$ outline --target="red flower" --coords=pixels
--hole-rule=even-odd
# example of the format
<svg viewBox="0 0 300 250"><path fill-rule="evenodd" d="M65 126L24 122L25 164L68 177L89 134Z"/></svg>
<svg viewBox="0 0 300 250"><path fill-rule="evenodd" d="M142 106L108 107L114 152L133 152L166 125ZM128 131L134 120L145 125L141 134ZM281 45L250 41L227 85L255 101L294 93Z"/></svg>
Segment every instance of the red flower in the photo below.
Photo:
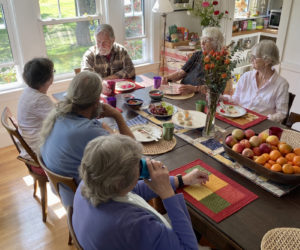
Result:
<svg viewBox="0 0 300 250"><path fill-rule="evenodd" d="M221 74L221 78L223 78L223 79L227 77L227 75L228 74L225 73Z"/></svg>
<svg viewBox="0 0 300 250"><path fill-rule="evenodd" d="M214 51L214 50L211 50L209 53L212 57L215 52Z"/></svg>
<svg viewBox="0 0 300 250"><path fill-rule="evenodd" d="M216 60L220 60L220 56L218 56L217 55Z"/></svg>
<svg viewBox="0 0 300 250"><path fill-rule="evenodd" d="M226 14L230 13L226 10L225 13Z"/></svg>
<svg viewBox="0 0 300 250"><path fill-rule="evenodd" d="M205 70L209 70L210 68L210 64L206 64L205 66Z"/></svg>
<svg viewBox="0 0 300 250"><path fill-rule="evenodd" d="M219 10L215 10L217 11L214 11L214 15L219 15L220 11L219 13Z"/></svg>
<svg viewBox="0 0 300 250"><path fill-rule="evenodd" d="M209 7L210 3L206 1L202 3L202 7Z"/></svg>
<svg viewBox="0 0 300 250"><path fill-rule="evenodd" d="M206 56L207 54L207 52L205 51L203 51L203 55Z"/></svg>
<svg viewBox="0 0 300 250"><path fill-rule="evenodd" d="M213 1L212 5L213 4L214 5L218 5L218 1Z"/></svg>
<svg viewBox="0 0 300 250"><path fill-rule="evenodd" d="M227 59L223 62L227 65L231 62L229 61L231 60Z"/></svg>
<svg viewBox="0 0 300 250"><path fill-rule="evenodd" d="M204 62L207 63L210 61L210 57L208 56L207 55L204 59Z"/></svg>
<svg viewBox="0 0 300 250"><path fill-rule="evenodd" d="M211 64L210 65L211 70L212 69L215 68L215 64L213 63Z"/></svg>

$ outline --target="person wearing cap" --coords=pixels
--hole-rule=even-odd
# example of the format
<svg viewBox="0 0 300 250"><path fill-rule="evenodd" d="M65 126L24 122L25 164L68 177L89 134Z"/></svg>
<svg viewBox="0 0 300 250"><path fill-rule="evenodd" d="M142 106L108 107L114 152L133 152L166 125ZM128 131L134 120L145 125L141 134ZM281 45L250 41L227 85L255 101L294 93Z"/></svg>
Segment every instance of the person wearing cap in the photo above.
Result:
<svg viewBox="0 0 300 250"><path fill-rule="evenodd" d="M286 117L288 109L289 93L288 94L289 85L286 79L280 76L273 67L275 65L279 63L279 51L275 43L270 40L262 40L251 49L251 61L254 69L243 74L239 80L233 96L225 95L221 97L224 101L228 101L262 114L266 116L271 120L277 122L281 122Z"/></svg>
<svg viewBox="0 0 300 250"><path fill-rule="evenodd" d="M18 115L17 115L19 131L26 142L36 154L39 150L39 133L42 127L43 121L54 106L54 105L50 98L47 94L49 88L53 82L54 72L54 64L50 59L46 58L34 58L26 63L24 67L23 74L23 78L25 82L28 86L24 90L19 100L18 105ZM21 149L20 155L26 158L30 157L25 150Z"/></svg>
<svg viewBox="0 0 300 250"><path fill-rule="evenodd" d="M55 109L52 110L45 120L41 132L41 146L40 150L42 158L46 166L52 171L61 175L75 178L78 184L80 180L78 170L85 147L89 141L99 136L107 135L112 132L107 125L94 118L105 117L110 117L115 119L120 133L135 138L127 125L121 113L114 108L107 104L100 104L99 99L102 89L102 81L98 74L87 71L83 71L75 76L71 82L64 100L56 104ZM62 199L65 206L72 205L74 193L64 187L61 190Z"/></svg>
<svg viewBox="0 0 300 250"><path fill-rule="evenodd" d="M173 73L163 78L162 84L167 84L168 82L172 82L181 80L181 86L179 90L182 94L197 93L197 92L206 93L206 89L204 72L204 68L202 64L203 56L203 52L208 53L212 50L216 51L220 51L223 45L224 41L224 37L219 28L215 27L207 27L202 31L201 44L201 51L196 51L180 70Z"/></svg>
<svg viewBox="0 0 300 250"><path fill-rule="evenodd" d="M95 35L96 45L88 49L85 53L82 59L81 66L81 70L87 70L95 72L99 74L102 78L106 80L113 79L135 79L135 69L131 59L126 49L121 45L115 42L115 37L113 29L110 25L106 24L102 24L95 29Z"/></svg>

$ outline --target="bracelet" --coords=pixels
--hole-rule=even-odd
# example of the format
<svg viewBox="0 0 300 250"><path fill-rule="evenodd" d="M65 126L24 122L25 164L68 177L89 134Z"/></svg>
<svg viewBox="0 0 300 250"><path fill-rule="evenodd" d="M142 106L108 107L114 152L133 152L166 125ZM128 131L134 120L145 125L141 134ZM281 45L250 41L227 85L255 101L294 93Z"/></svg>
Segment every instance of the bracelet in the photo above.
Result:
<svg viewBox="0 0 300 250"><path fill-rule="evenodd" d="M182 175L180 174L176 176L178 179L178 184L179 182L178 188L181 188L185 186L184 182L183 181Z"/></svg>

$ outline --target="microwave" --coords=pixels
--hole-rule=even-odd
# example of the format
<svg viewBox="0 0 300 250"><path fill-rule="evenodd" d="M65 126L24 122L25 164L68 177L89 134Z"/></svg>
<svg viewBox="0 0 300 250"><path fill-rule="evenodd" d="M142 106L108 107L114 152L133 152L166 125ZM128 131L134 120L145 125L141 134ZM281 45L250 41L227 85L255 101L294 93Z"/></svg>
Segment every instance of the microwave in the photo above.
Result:
<svg viewBox="0 0 300 250"><path fill-rule="evenodd" d="M269 26L270 28L274 28L278 29L280 21L281 14L281 10L272 10L270 11L269 22Z"/></svg>

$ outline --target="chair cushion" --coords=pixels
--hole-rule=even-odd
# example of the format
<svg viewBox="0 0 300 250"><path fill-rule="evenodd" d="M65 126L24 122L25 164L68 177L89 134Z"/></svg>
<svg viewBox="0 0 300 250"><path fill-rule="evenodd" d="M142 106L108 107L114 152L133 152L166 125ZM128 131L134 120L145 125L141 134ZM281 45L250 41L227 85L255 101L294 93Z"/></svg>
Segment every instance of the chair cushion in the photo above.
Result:
<svg viewBox="0 0 300 250"><path fill-rule="evenodd" d="M46 175L43 169L40 167L33 166L31 165L30 167L32 171L33 172L38 175L46 176Z"/></svg>

